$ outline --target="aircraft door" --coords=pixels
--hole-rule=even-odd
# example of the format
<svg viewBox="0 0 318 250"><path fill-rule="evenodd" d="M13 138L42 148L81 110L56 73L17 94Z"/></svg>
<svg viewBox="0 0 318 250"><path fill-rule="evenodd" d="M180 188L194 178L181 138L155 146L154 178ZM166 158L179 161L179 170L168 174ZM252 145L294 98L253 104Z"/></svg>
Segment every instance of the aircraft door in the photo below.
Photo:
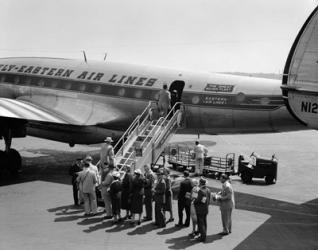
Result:
<svg viewBox="0 0 318 250"><path fill-rule="evenodd" d="M185 82L184 81L176 80L170 84L169 91L171 94L171 107L173 107L176 102L181 102L182 98L182 94L185 84Z"/></svg>

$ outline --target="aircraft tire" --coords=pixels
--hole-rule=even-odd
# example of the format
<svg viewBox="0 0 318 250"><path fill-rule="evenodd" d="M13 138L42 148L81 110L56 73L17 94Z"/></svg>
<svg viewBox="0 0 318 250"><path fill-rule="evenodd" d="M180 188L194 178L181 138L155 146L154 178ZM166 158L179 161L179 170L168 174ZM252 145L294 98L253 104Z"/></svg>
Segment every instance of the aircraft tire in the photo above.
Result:
<svg viewBox="0 0 318 250"><path fill-rule="evenodd" d="M17 177L20 171L21 171L22 165L22 160L21 156L18 151L14 149L10 149L7 155L8 155L9 163L10 172L12 176L13 177Z"/></svg>
<svg viewBox="0 0 318 250"><path fill-rule="evenodd" d="M0 178L1 180L5 180L9 178L10 178L10 168L8 155L3 151L0 151Z"/></svg>

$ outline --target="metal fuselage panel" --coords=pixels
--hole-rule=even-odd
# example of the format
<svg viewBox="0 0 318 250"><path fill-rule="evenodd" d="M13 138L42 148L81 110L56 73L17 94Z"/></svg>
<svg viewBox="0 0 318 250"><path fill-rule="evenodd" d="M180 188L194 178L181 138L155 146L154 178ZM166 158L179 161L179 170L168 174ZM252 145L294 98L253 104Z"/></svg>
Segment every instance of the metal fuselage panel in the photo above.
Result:
<svg viewBox="0 0 318 250"><path fill-rule="evenodd" d="M280 89L280 81L256 78L207 73L198 73L142 66L113 63L92 63L88 64L74 60L47 58L2 58L0 62L0 97L22 99L52 110L61 116L67 118L73 126L71 130L75 133L77 127L82 132L84 127L91 128L96 127L96 135L90 134L85 140L91 143L101 141L107 135L119 133L127 128L132 121L145 107L149 101L157 99L159 91L164 83L170 85L174 80L182 81L186 84L183 89L181 100L185 105L185 132L213 133L273 132L300 129L304 128L290 116L284 105ZM35 136L44 137L45 131L45 124L34 122L30 133ZM57 129L52 125L47 127L51 134L49 139L54 139L54 134ZM84 143L76 136L67 136L67 143L72 139L76 143ZM91 134L94 129L87 129ZM59 134L64 134L61 128ZM93 139L89 140L90 135Z"/></svg>

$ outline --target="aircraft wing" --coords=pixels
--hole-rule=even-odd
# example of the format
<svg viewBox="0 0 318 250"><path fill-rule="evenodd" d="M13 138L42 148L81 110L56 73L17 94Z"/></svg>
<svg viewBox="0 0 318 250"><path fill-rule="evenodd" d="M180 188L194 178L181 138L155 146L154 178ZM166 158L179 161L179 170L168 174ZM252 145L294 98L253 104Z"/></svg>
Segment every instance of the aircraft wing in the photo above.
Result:
<svg viewBox="0 0 318 250"><path fill-rule="evenodd" d="M110 103L100 103L90 100L84 100L77 98L39 95L33 95L31 96L24 96L18 99L0 98L0 117L20 119L41 122L75 125L94 125L112 123L123 120L125 118L125 114Z"/></svg>

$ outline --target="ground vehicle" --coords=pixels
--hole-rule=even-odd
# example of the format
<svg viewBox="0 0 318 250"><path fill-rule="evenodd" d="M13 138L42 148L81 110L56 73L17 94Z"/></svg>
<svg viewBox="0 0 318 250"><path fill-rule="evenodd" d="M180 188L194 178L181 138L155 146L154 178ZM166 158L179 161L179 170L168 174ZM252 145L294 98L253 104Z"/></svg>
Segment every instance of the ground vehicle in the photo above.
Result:
<svg viewBox="0 0 318 250"><path fill-rule="evenodd" d="M230 175L236 174L235 173L234 165L235 161L235 153L229 153L225 157L209 156L204 158L203 175L208 176L213 178L217 178L224 173ZM174 170L188 170L191 172L195 172L195 157L193 149L187 146L177 145L172 146L168 147L168 162L172 165Z"/></svg>
<svg viewBox="0 0 318 250"><path fill-rule="evenodd" d="M244 155L240 155L238 159L238 173L241 177L242 181L245 183L251 183L253 178L265 178L266 185L267 184L272 184L276 183L277 179L277 170L278 164L277 160L274 155L269 159L263 158L253 153L250 157Z"/></svg>

